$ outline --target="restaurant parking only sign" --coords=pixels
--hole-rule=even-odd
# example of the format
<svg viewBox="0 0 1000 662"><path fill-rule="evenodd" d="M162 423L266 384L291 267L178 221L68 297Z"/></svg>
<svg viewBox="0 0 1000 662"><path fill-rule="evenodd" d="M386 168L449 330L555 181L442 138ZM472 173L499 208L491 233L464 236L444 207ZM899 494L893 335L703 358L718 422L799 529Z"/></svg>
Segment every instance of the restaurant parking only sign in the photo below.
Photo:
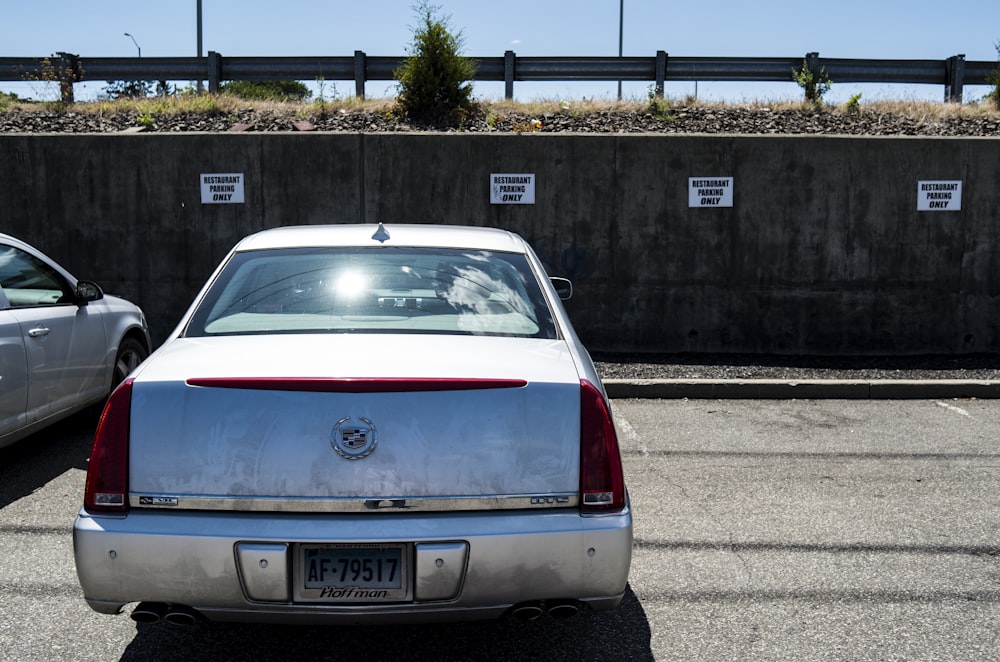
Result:
<svg viewBox="0 0 1000 662"><path fill-rule="evenodd" d="M918 181L918 192L917 211L961 211L962 185L962 180L951 180L947 181Z"/></svg>
<svg viewBox="0 0 1000 662"><path fill-rule="evenodd" d="M244 173L210 173L201 175L201 204L244 204Z"/></svg>
<svg viewBox="0 0 1000 662"><path fill-rule="evenodd" d="M524 173L492 173L490 177L490 204L535 204L535 175Z"/></svg>
<svg viewBox="0 0 1000 662"><path fill-rule="evenodd" d="M733 207L733 177L690 177L689 182L689 208Z"/></svg>

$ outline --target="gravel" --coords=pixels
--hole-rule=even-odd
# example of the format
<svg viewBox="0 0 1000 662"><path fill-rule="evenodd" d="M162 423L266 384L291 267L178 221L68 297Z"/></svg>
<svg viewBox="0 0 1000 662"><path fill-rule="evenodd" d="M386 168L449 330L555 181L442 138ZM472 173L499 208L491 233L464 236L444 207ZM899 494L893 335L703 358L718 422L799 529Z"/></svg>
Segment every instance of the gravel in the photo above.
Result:
<svg viewBox="0 0 1000 662"><path fill-rule="evenodd" d="M740 134L926 136L1000 136L1000 112L974 107L948 107L937 113L917 110L906 112L860 107L853 111L828 107L815 109L805 106L787 108L699 105L677 106L660 113L640 104L602 109L567 104L553 111L537 112L488 106L468 119L459 129L422 125L399 120L387 110L333 108L323 113L316 112L317 105L288 104L261 108L251 107L216 112L158 113L140 116L137 112L91 110L52 111L46 106L13 106L0 113L0 133L110 133L126 131L162 132L303 131L382 133L434 130L458 130L468 133L579 133Z"/></svg>

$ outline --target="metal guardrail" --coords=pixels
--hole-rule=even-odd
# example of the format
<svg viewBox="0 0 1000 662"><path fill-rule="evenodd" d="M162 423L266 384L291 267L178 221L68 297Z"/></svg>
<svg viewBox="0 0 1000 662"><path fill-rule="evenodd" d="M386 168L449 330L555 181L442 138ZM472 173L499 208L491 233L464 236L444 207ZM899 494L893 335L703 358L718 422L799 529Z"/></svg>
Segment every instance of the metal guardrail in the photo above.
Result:
<svg viewBox="0 0 1000 662"><path fill-rule="evenodd" d="M966 61L963 54L940 60L826 59L813 52L801 58L692 57L669 57L665 51L658 51L654 57L517 57L513 51L506 51L503 57L470 58L479 63L474 81L504 81L506 98L512 98L515 81L649 81L659 97L667 81L713 81L792 82L792 69L799 70L805 60L813 73L823 70L834 83L900 83L944 85L944 101L961 102L964 85L990 85L999 64L988 61ZM239 80L355 80L356 97L364 97L365 81L394 81L393 73L404 61L406 57L372 57L361 51L342 57L225 57L211 50L207 57L87 58L61 52L50 58L0 58L0 81L59 81L63 101L73 102L72 83L91 80L130 81L208 80L210 92L217 92L222 81Z"/></svg>

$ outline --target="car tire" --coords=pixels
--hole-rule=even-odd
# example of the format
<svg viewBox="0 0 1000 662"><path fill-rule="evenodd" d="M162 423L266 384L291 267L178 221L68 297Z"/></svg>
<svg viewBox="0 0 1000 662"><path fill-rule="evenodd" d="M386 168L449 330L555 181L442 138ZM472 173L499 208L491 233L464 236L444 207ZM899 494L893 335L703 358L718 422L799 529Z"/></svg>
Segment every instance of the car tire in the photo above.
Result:
<svg viewBox="0 0 1000 662"><path fill-rule="evenodd" d="M148 357L148 351L142 342L130 337L126 337L121 343L118 349L114 365L112 390L120 384L131 372L136 367L144 360Z"/></svg>

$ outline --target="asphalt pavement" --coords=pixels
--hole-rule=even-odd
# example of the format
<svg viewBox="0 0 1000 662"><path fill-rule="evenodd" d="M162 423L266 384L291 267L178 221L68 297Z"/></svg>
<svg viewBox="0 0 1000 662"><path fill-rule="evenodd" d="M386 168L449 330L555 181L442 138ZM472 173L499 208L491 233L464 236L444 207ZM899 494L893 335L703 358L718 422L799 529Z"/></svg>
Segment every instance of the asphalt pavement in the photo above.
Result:
<svg viewBox="0 0 1000 662"><path fill-rule="evenodd" d="M573 617L425 625L344 627L199 622L189 625L135 623L127 616L94 613L85 603L75 572L71 531L83 495L94 420L83 416L63 421L0 452L0 662L103 661L120 662L266 660L433 662L489 660L713 662L725 660L977 662L1000 659L1000 527L998 453L1000 402L921 400L643 400L612 401L634 517L634 543L628 589L620 608L609 612L582 612Z"/></svg>

